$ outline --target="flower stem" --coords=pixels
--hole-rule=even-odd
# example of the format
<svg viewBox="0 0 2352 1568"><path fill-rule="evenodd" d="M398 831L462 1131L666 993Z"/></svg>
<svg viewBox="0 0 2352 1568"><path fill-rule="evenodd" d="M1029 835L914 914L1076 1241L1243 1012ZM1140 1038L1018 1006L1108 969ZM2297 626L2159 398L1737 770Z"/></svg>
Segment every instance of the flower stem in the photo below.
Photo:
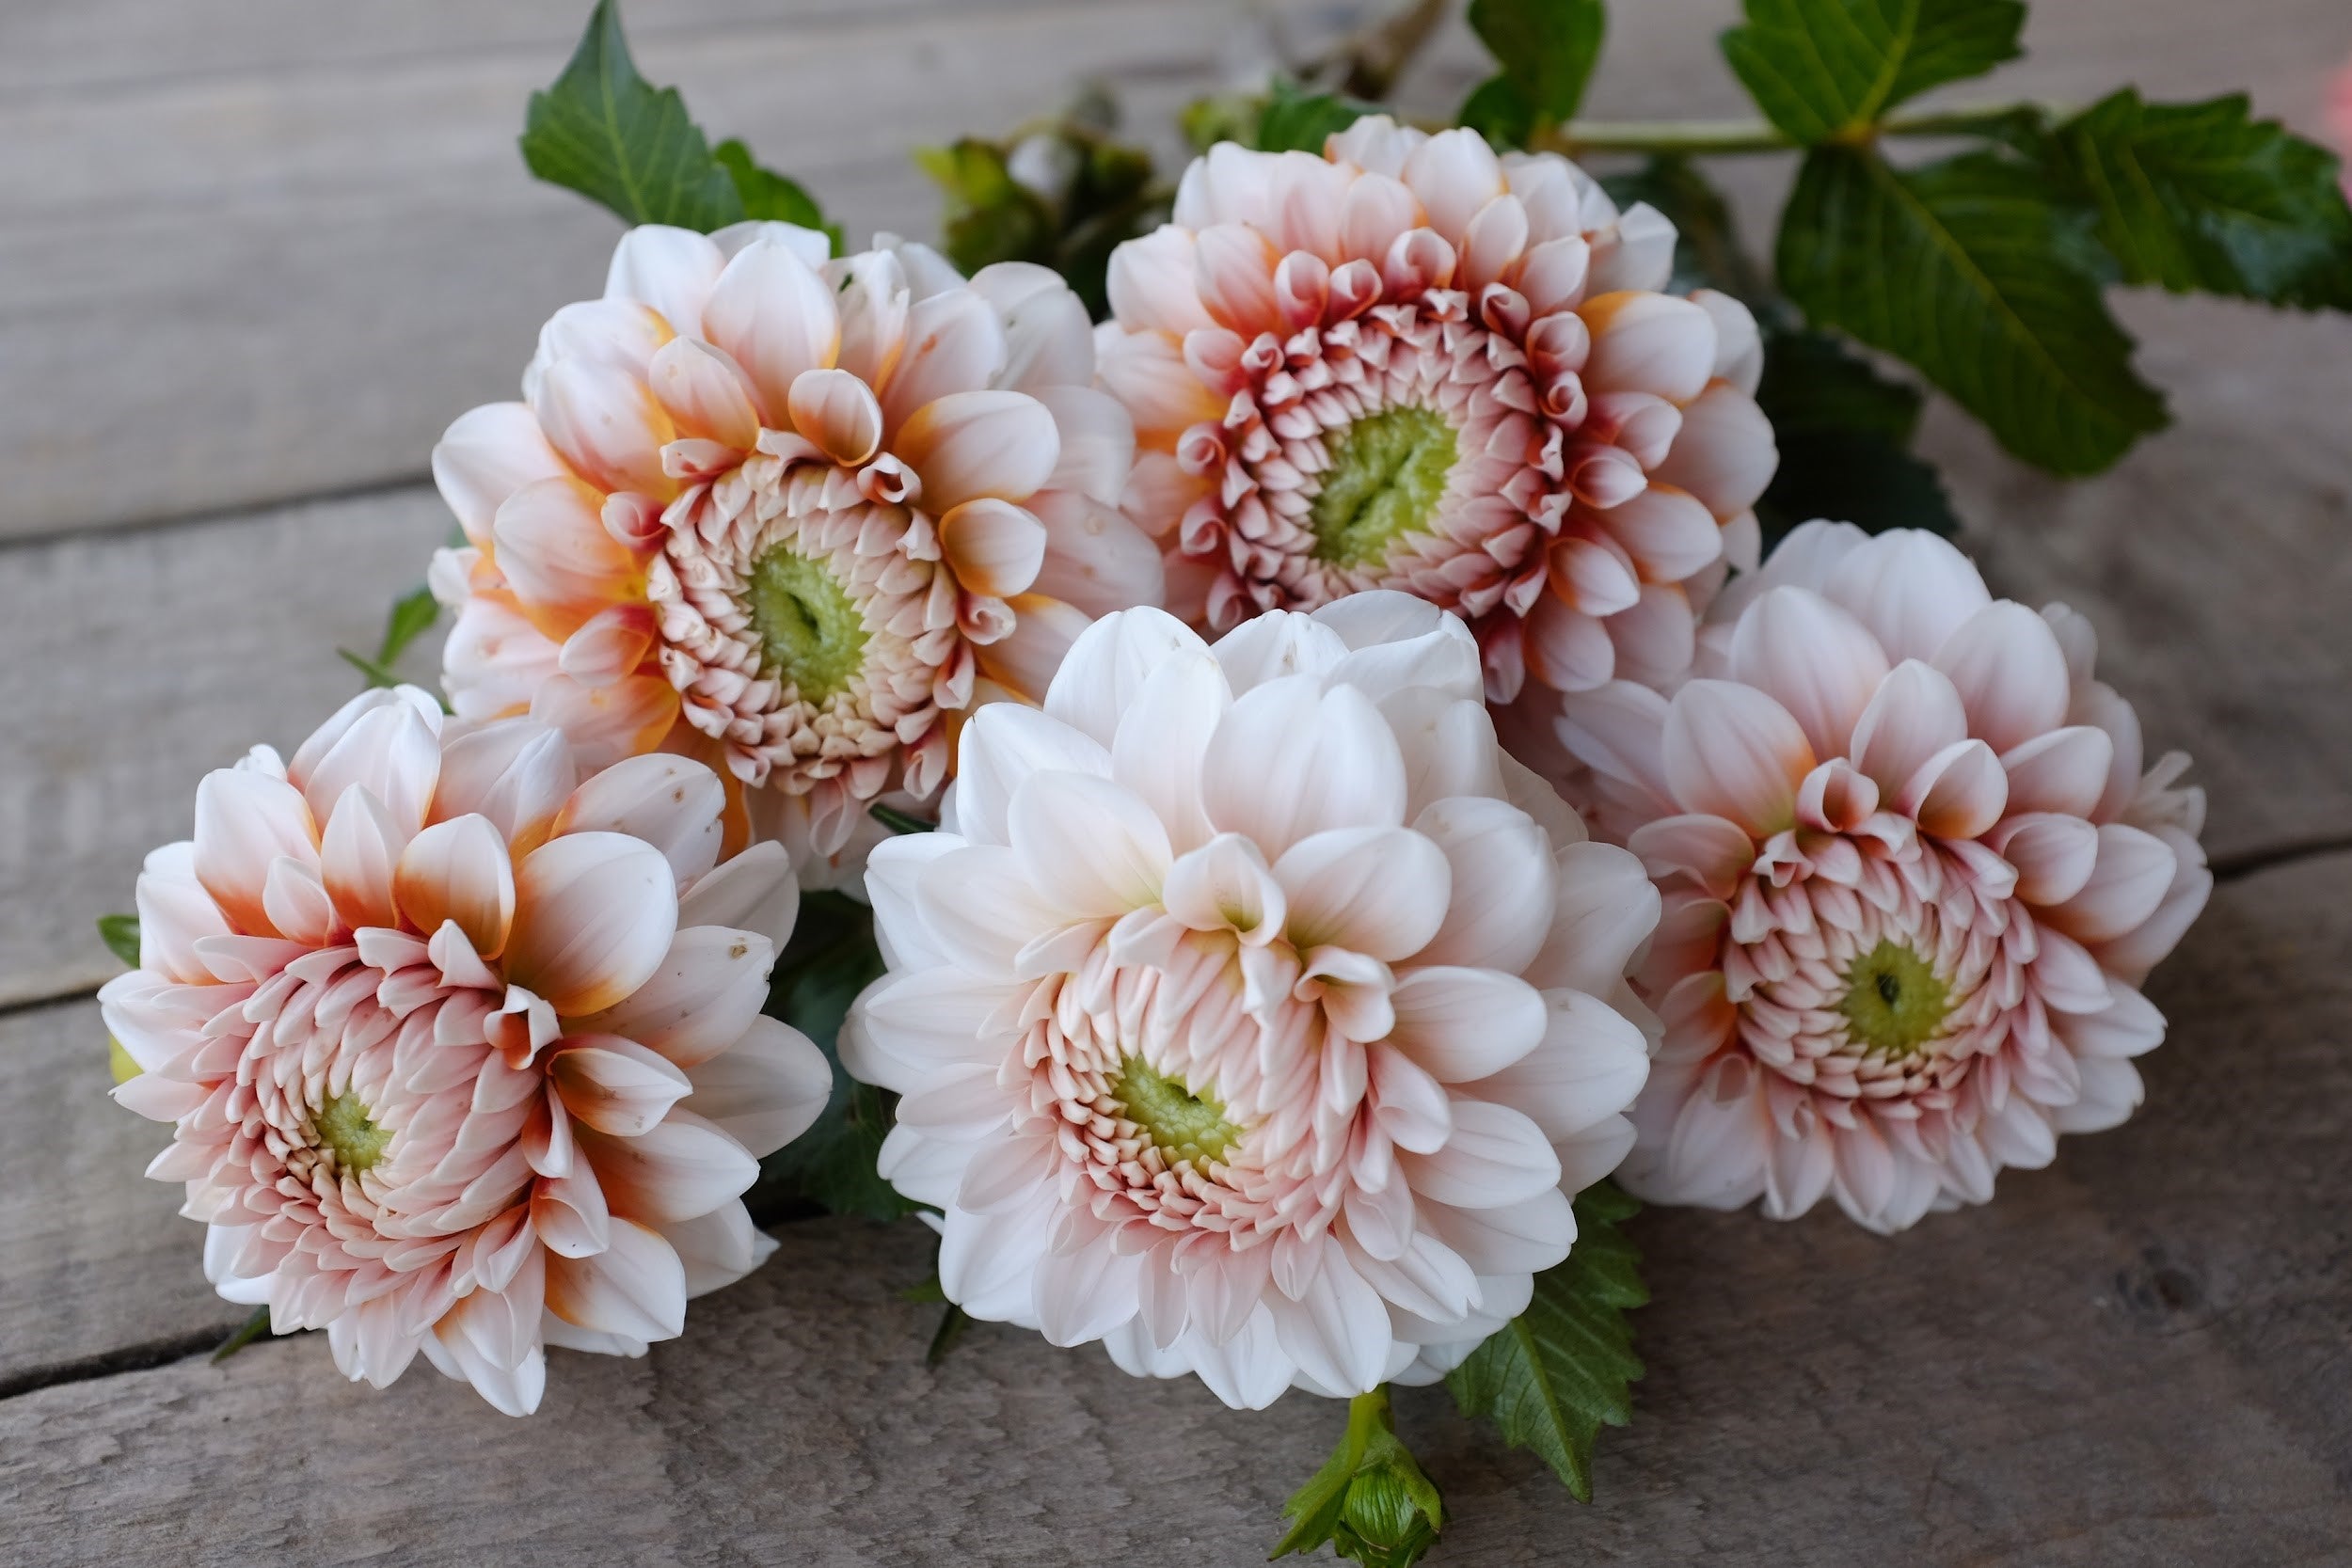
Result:
<svg viewBox="0 0 2352 1568"><path fill-rule="evenodd" d="M1595 151L1692 155L1760 153L1796 150L1804 145L1765 120L1682 121L1619 121L1572 120L1535 139L1541 148L1572 155ZM1841 134L1833 140L1862 141L1880 136L1937 136L1992 135L2012 128L2024 119L2040 119L2053 113L2044 106L2020 103L1900 115Z"/></svg>

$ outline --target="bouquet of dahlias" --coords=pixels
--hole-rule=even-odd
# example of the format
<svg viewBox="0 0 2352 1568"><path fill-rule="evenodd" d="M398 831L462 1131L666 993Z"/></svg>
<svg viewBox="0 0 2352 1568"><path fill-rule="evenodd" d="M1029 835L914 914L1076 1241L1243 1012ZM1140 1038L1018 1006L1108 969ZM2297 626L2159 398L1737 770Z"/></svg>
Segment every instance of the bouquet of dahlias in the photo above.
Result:
<svg viewBox="0 0 2352 1568"><path fill-rule="evenodd" d="M184 1185L211 1280L276 1334L323 1327L342 1372L385 1386L420 1355L512 1416L538 1406L555 1349L638 1356L774 1247L759 1227L818 1207L931 1226L946 1319L1006 1322L1253 1410L1286 1395L1349 1401L1334 1457L1297 1492L1277 1548L1406 1564L1436 1542L1445 1508L1396 1430L1386 1386L1436 1382L1586 1498L1597 1429L1629 1419L1638 1202L1843 1213L1880 1232L1994 1197L1998 1174L2130 1116L2165 1022L2138 989L2204 905L2203 800L2179 753L2151 758L2080 614L1998 599L1958 548L1942 486L1909 446L1924 377L2022 457L2067 474L2103 468L2165 417L2101 297L2115 281L2352 309L2352 220L2330 157L2229 99L1912 111L1907 100L2012 57L2024 8L2009 0L1755 0L1722 47L1764 118L1750 125L1606 125L1576 118L1604 33L1601 0L1472 0L1499 69L1446 124L1403 119L1375 102L1447 7L1418 3L1325 56L1186 111L1200 155L1165 182L1100 103L922 156L948 195L945 245L845 237L801 185L704 133L631 66L612 0L599 0L574 61L528 108L525 159L624 217L603 293L548 320L513 401L460 415L432 456L458 531L361 668L372 683L287 757L262 746L199 788L191 840L155 850L109 938L135 966L102 992L124 1106L172 1130L148 1174ZM1695 157L1801 154L1771 273L1746 257ZM394 673L410 643L446 615L438 693ZM1917 135L1968 144L1929 163L1894 150Z"/></svg>

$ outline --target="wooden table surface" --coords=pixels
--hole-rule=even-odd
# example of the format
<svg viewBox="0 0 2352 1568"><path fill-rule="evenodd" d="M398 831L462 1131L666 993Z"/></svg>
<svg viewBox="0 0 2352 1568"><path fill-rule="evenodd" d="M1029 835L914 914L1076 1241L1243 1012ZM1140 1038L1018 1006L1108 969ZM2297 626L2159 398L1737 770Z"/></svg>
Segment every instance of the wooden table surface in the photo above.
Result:
<svg viewBox="0 0 2352 1568"><path fill-rule="evenodd" d="M935 1309L898 1299L929 1268L923 1231L823 1220L782 1227L778 1259L691 1312L688 1336L635 1362L555 1353L546 1408L518 1424L420 1366L387 1394L342 1383L319 1336L260 1344L216 1367L204 1354L245 1313L209 1294L176 1191L140 1177L159 1132L108 1102L93 916L124 907L144 849L187 832L195 782L256 740L294 741L352 689L333 647L364 644L449 522L423 477L431 440L454 413L509 390L548 310L596 289L614 228L600 212L528 182L513 149L526 91L555 73L582 18L583 1L80 0L0 9L0 1560L9 1563L1252 1563L1342 1424L1336 1405L1295 1395L1261 1416L1227 1412L1199 1386L1127 1380L1101 1355L983 1324L935 1371L922 1362ZM1604 1436L1592 1509L1423 1390L1400 1397L1400 1419L1456 1517L1438 1563L2262 1564L2352 1561L2352 321L2140 296L2122 304L2179 422L2100 481L2063 486L2024 472L1942 409L1930 435L1996 588L2082 609L2156 747L2185 746L2211 795L2216 897L2150 992L2173 1022L2135 1121L2002 1180L1997 1202L1881 1240L1825 1212L1804 1222L1656 1211L1635 1222L1653 1281L1635 1427ZM906 149L965 131L1002 131L1090 76L1117 87L1140 130L1250 58L1219 41L1227 7L1180 0L630 0L641 60L711 125L804 178L850 226L930 233L936 214ZM2344 0L2042 0L2007 87L2076 102L2128 80L2175 97L2249 87L2261 110L2314 130L2326 71L2352 51ZM1735 0L1621 0L1593 112L1650 118L1740 112L1709 41ZM1457 32L1407 79L1413 106L1452 103L1476 68ZM1351 24L1363 0L1282 0L1262 9L1302 40ZM1769 158L1735 171L1743 206L1766 214L1788 169Z"/></svg>

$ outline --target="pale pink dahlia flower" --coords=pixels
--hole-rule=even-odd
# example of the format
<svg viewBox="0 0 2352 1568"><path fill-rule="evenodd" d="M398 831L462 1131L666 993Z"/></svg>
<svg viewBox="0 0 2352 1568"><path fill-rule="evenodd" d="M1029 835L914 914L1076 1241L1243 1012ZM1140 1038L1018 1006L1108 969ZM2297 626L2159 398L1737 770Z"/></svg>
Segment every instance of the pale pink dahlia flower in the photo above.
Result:
<svg viewBox="0 0 2352 1568"><path fill-rule="evenodd" d="M1646 1073L1646 1044L1622 969L1655 923L1658 897L1630 854L1588 841L1575 814L1499 750L1481 701L1477 647L1458 621L1402 594L1359 594L1315 613L1262 615L1211 646L1163 611L1136 610L1102 620L1073 646L1040 711L1000 704L974 717L942 832L893 839L873 852L867 881L889 974L863 997L842 1048L850 1070L902 1095L881 1169L902 1192L942 1213L941 1283L974 1316L1037 1327L1057 1345L1099 1340L1136 1374L1197 1375L1230 1404L1261 1407L1293 1384L1335 1396L1438 1376L1528 1303L1533 1275L1562 1260L1576 1237L1568 1196L1608 1172L1631 1143L1625 1112Z"/></svg>
<svg viewBox="0 0 2352 1568"><path fill-rule="evenodd" d="M1463 616L1480 641L1489 699L1510 703L1527 681L1567 691L1689 661L1693 594L1720 582L1725 558L1753 566L1758 534L1751 510L1777 463L1772 431L1752 399L1762 363L1756 323L1727 295L1664 295L1677 234L1645 204L1621 213L1591 177L1557 154L1496 154L1468 129L1429 135L1369 116L1328 139L1326 156L1216 146L1184 174L1169 225L1118 248L1107 279L1114 320L1097 331L1103 381L1133 413L1141 447L1127 510L1169 547L1170 605L1219 630L1267 608L1312 608L1368 588L1404 589Z"/></svg>
<svg viewBox="0 0 2352 1568"><path fill-rule="evenodd" d="M1055 274L1029 264L993 265L967 282L928 247L905 243L830 261L825 236L783 224L748 224L709 236L658 226L631 230L615 249L604 298L564 308L548 323L524 380L525 402L479 407L454 422L434 453L435 475L469 542L437 563L436 589L461 610L445 653L445 683L461 718L528 713L564 730L591 767L661 746L703 756L749 792L750 832L808 841L818 857L839 852L873 799L889 788L929 800L946 778L954 720L988 696L1040 697L1062 651L1093 614L1162 596L1158 552L1116 509L1132 462L1133 428L1118 403L1091 387L1095 365L1085 309Z"/></svg>
<svg viewBox="0 0 2352 1568"><path fill-rule="evenodd" d="M176 1130L148 1175L186 1184L185 1214L208 1224L204 1269L226 1299L268 1306L275 1332L323 1327L345 1374L387 1386L419 1354L511 1415L535 1409L545 1383L544 1344L628 1355L681 1332L686 1299L739 1279L772 1250L739 1201L763 1155L804 1130L828 1098L828 1065L805 1037L760 1014L775 953L798 903L788 858L773 844L719 863L723 786L706 767L677 756L637 757L580 783L562 736L528 719L446 726L433 698L406 688L356 698L282 763L265 747L199 786L194 839L154 851L137 883L142 966L100 991L105 1023L142 1070L114 1092L120 1102Z"/></svg>
<svg viewBox="0 0 2352 1568"><path fill-rule="evenodd" d="M2141 730L2130 705L2092 675L2094 635L2078 613L1993 599L1966 558L1933 535L1808 523L1711 609L1693 675L1671 694L1622 682L1567 699L1561 737L1601 794L1596 819L1637 852L1665 891L1665 914L1636 984L1664 1020L1663 1044L1634 1118L1641 1137L1619 1180L1650 1200L1733 1208L1758 1197L1774 1217L1802 1214L1828 1193L1853 1220L1884 1232L1907 1227L1931 1209L1989 1200L2000 1168L2047 1164L2058 1133L2105 1130L2127 1118L2143 1092L2131 1058L2161 1041L2164 1021L2137 988L2196 917L2213 884L2200 844L2203 792L2175 785L2188 760L2172 752L2143 773Z"/></svg>

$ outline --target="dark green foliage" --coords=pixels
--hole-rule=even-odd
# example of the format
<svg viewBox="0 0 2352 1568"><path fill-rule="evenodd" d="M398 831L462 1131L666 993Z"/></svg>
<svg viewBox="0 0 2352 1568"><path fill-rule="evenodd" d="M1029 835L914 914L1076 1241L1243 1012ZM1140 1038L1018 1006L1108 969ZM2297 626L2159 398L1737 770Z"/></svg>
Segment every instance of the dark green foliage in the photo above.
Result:
<svg viewBox="0 0 2352 1568"><path fill-rule="evenodd" d="M1931 87L1979 75L2015 56L2026 8L2018 0L1745 0L1746 24L1725 32L1721 42L1727 61L1771 122L1797 141L1809 144L1864 135L1894 106Z"/></svg>
<svg viewBox="0 0 2352 1568"><path fill-rule="evenodd" d="M1553 1467L1565 1486L1581 1502L1592 1499L1591 1458L1599 1427L1627 1425L1631 1418L1630 1385L1643 1374L1627 1312L1649 1300L1639 1273L1639 1253L1620 1227L1641 1206L1605 1180L1576 1198L1578 1236L1567 1260L1537 1276L1529 1308L1488 1339L1446 1379L1463 1414L1492 1420L1511 1445L1530 1449Z"/></svg>
<svg viewBox="0 0 2352 1568"><path fill-rule="evenodd" d="M2291 307L2352 309L2352 223L2333 154L2269 121L2252 119L2245 94L2184 104L2150 104L2126 87L2059 126L2047 143L2048 167L2060 188L2097 214L2096 231L2124 282L2243 297Z"/></svg>
<svg viewBox="0 0 2352 1568"><path fill-rule="evenodd" d="M2090 261L2087 219L2055 200L2045 180L2032 166L2000 153L1981 151L1899 172L1869 150L1823 146L1807 154L1783 218L1777 254L1779 286L1814 325L1831 326L1908 361L1979 419L2016 455L2059 474L2089 474L2108 467L2140 436L2167 423L2163 402L2130 368L2131 341L2107 314Z"/></svg>

